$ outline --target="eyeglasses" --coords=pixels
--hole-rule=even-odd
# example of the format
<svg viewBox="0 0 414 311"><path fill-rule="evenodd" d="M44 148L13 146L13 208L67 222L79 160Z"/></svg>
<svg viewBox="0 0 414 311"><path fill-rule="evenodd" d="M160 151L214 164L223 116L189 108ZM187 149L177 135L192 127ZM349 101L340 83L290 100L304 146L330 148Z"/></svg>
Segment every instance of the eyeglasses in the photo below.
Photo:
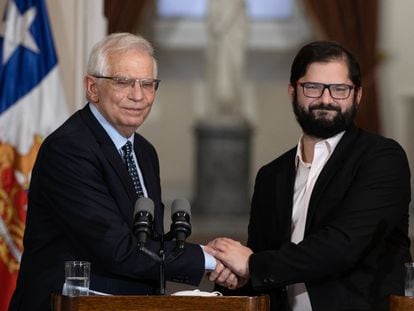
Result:
<svg viewBox="0 0 414 311"><path fill-rule="evenodd" d="M103 79L107 79L112 80L113 83L115 87L122 89L125 89L129 87L135 88L135 83L137 83L140 85L142 91L147 92L153 92L158 89L159 84L161 80L157 79L138 79L122 77L115 77L103 76L93 75L93 77Z"/></svg>
<svg viewBox="0 0 414 311"><path fill-rule="evenodd" d="M311 98L320 98L325 90L328 89L331 97L334 99L347 99L350 95L352 89L354 89L354 86L346 84L327 84L312 82L298 82L297 84L301 86L303 91L304 96Z"/></svg>

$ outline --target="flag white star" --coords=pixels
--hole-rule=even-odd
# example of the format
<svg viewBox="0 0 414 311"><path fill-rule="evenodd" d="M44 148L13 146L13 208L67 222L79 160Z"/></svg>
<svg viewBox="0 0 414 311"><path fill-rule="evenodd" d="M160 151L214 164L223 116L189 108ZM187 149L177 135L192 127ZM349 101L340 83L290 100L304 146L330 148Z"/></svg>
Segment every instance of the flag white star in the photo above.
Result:
<svg viewBox="0 0 414 311"><path fill-rule="evenodd" d="M4 65L9 59L14 52L20 45L26 48L31 50L36 53L39 53L40 51L36 43L29 30L30 27L36 15L36 9L37 8L33 7L28 10L22 15L19 11L14 1L10 1L7 14L7 18L0 26L0 36L4 36L3 47L3 57L2 64Z"/></svg>

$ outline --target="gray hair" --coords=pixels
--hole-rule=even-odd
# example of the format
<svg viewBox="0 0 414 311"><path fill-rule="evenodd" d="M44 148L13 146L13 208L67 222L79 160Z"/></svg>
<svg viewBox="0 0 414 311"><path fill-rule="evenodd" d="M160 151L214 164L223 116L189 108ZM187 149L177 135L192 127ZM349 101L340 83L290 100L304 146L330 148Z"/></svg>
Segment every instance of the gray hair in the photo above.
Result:
<svg viewBox="0 0 414 311"><path fill-rule="evenodd" d="M124 52L137 50L148 53L153 58L154 66L154 74L157 78L157 62L154 56L154 50L151 44L143 37L129 33L123 32L125 33L113 33L103 39L94 45L90 54L87 66L87 74L104 76L108 74L109 67L108 60L108 55L112 53Z"/></svg>

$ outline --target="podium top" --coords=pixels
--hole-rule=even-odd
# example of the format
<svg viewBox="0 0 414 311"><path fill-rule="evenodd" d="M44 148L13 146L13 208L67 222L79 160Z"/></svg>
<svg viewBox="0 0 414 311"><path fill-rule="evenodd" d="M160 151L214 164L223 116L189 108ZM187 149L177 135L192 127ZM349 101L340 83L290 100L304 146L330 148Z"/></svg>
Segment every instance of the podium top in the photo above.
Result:
<svg viewBox="0 0 414 311"><path fill-rule="evenodd" d="M268 296L217 296L211 297L189 296L92 296L70 297L57 294L52 294L52 311L116 311L120 310L127 311L162 311L166 310L185 311L201 311L205 310L226 311L268 311L270 305Z"/></svg>
<svg viewBox="0 0 414 311"><path fill-rule="evenodd" d="M414 297L400 296L394 295L390 295L390 311L405 311L414 310Z"/></svg>

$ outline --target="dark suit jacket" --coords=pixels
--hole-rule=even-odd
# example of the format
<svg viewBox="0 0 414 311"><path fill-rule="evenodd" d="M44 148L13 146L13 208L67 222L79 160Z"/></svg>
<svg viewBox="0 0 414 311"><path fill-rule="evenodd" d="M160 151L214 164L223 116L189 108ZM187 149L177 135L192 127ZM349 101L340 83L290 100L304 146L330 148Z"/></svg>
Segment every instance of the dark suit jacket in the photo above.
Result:
<svg viewBox="0 0 414 311"><path fill-rule="evenodd" d="M68 260L86 260L91 262L91 289L113 294L152 294L158 284L158 265L147 256L137 251L137 241L132 231L134 205L137 199L133 185L121 156L108 135L86 106L71 117L57 130L46 139L42 145L33 171L29 193L29 202L24 240L24 250L16 289L9 310L50 310L50 293L61 292L64 281L64 262ZM149 196L155 202L155 228L159 234L163 235L163 205L161 201L161 195L158 158L154 147L141 136L136 133L134 141L135 150ZM166 264L166 278L170 280L198 285L204 272L204 257L200 246L187 243L184 253L176 260ZM156 253L159 248L159 242L152 242L148 247ZM168 256L174 246L174 242L167 242L165 247Z"/></svg>
<svg viewBox="0 0 414 311"><path fill-rule="evenodd" d="M299 282L305 282L314 311L355 310L379 310L387 305L385 297L390 294L404 294L404 263L410 261L408 230L408 208L410 200L410 173L407 159L403 150L395 141L365 132L352 126L344 135L316 181L309 205L304 240L296 245L290 242L295 170L296 147L259 170L252 201L248 243L255 253L250 257L249 266L253 293L263 292L271 295L272 310L286 310L285 286Z"/></svg>

